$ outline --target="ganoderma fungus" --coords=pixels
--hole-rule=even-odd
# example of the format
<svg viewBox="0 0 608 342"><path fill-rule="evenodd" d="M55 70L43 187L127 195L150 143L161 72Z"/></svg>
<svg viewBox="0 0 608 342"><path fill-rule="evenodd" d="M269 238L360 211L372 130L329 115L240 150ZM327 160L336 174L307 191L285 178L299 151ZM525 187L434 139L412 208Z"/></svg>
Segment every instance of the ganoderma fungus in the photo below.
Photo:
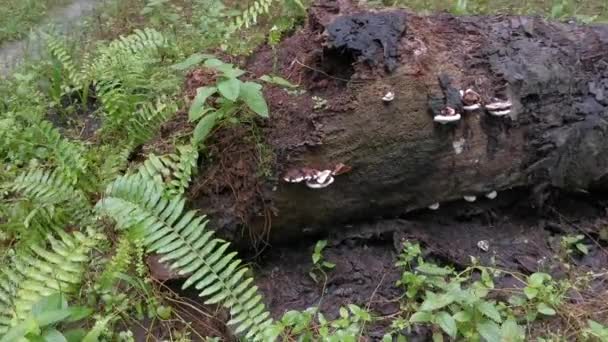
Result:
<svg viewBox="0 0 608 342"><path fill-rule="evenodd" d="M497 190L496 192L495 190L490 192L485 195L487 197L485 198L491 199L491 200L496 198L497 196Z"/></svg>
<svg viewBox="0 0 608 342"><path fill-rule="evenodd" d="M434 203L428 206L428 209L433 210L438 210L440 206L440 203L436 202L437 203Z"/></svg>
<svg viewBox="0 0 608 342"><path fill-rule="evenodd" d="M441 110L441 114L439 115L434 116L434 122L437 122L441 124L447 124L453 122L455 122L461 119L461 115L457 113L455 109L451 107L445 107L445 108Z"/></svg>
<svg viewBox="0 0 608 342"><path fill-rule="evenodd" d="M330 185L334 182L334 177L330 176L326 177L324 182L320 182L319 179L307 181L306 186L312 189L319 189L324 188Z"/></svg>
<svg viewBox="0 0 608 342"><path fill-rule="evenodd" d="M394 92L390 91L389 90L382 98L382 100L385 102L390 102L394 100L395 96Z"/></svg>
<svg viewBox="0 0 608 342"><path fill-rule="evenodd" d="M490 248L490 244L488 240L480 240L479 242L478 240L477 247L480 249L485 252L488 252Z"/></svg>
<svg viewBox="0 0 608 342"><path fill-rule="evenodd" d="M324 188L330 185L334 182L334 176L349 172L351 168L343 163L339 163L331 170L327 169L322 171L307 167L295 168L288 170L283 177L284 182L295 183L305 182L306 186L313 189L319 189Z"/></svg>
<svg viewBox="0 0 608 342"><path fill-rule="evenodd" d="M476 92L471 89L467 89L464 91L460 90L461 97L463 104L463 109L466 111L473 111L478 109L481 108L481 96Z"/></svg>
<svg viewBox="0 0 608 342"><path fill-rule="evenodd" d="M470 202L475 202L477 198L475 197L477 196L473 196L469 195L470 196L465 196L463 197L465 201Z"/></svg>
<svg viewBox="0 0 608 342"><path fill-rule="evenodd" d="M489 112L488 113L494 116L504 116L510 113L511 112L512 102L508 100L502 100L495 98L493 98L491 103L485 105L485 109Z"/></svg>

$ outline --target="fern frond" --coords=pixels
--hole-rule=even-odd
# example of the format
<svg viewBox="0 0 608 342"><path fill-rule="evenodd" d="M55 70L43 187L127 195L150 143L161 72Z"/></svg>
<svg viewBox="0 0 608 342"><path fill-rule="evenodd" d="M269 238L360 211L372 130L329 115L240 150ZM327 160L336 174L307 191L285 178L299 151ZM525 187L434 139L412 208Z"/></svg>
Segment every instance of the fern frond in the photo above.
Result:
<svg viewBox="0 0 608 342"><path fill-rule="evenodd" d="M177 146L178 154L174 154L158 157L152 154L148 156L148 158L138 169L138 174L144 178L154 181L166 187L170 195L176 195L183 194L187 188L196 169L198 157L198 149L191 145Z"/></svg>
<svg viewBox="0 0 608 342"><path fill-rule="evenodd" d="M117 246L115 254L105 267L104 271L95 283L102 292L112 288L118 278L117 275L121 273L125 273L131 264L131 259L134 253L134 247L128 236L129 235L123 235L120 239Z"/></svg>
<svg viewBox="0 0 608 342"><path fill-rule="evenodd" d="M163 254L162 262L171 262L170 266L181 274L191 274L184 284L184 288L194 285L196 289L201 291L200 296L207 297L206 303L213 304L220 303L230 310L232 318L228 323L236 326L236 334L246 333L246 340L262 340L265 329L273 322L259 295L257 286L252 285L253 279L246 276L247 268L242 266L240 260L236 258L236 252L228 253L229 242L213 237L213 231L207 229L208 220L203 216L196 215L195 211L184 211L185 200L182 196L166 197L166 193L161 185L137 175L120 177L107 188L106 195L96 206L99 211L113 218L120 229L136 229L141 235L148 252Z"/></svg>
<svg viewBox="0 0 608 342"><path fill-rule="evenodd" d="M49 36L47 38L47 47L51 56L57 60L60 64L63 70L66 72L67 78L72 84L74 86L82 86L86 77L84 75L74 62L63 41L55 37Z"/></svg>
<svg viewBox="0 0 608 342"><path fill-rule="evenodd" d="M137 30L131 35L127 36L123 36L113 41L107 46L102 48L98 58L92 67L99 73L118 65L129 66L135 57L141 61L159 58L161 54L162 50L170 46L169 42L165 36L153 29L147 28L143 30Z"/></svg>
<svg viewBox="0 0 608 342"><path fill-rule="evenodd" d="M127 146L122 147L118 150L107 146L96 151L96 152L103 153L103 160L100 164L99 168L97 168L98 176L97 175L98 182L101 187L97 189L103 190L108 183L118 177L123 171L127 169L128 159L134 147L130 144L125 145Z"/></svg>
<svg viewBox="0 0 608 342"><path fill-rule="evenodd" d="M90 252L102 237L94 231L90 230L84 233L77 231L70 234L60 231L47 236L47 245L37 244L31 244L28 252L15 256L10 266L0 269L0 335L6 332L10 326L14 325L27 316L33 304L43 297L58 292L68 294L73 293L77 290L88 262Z"/></svg>
<svg viewBox="0 0 608 342"><path fill-rule="evenodd" d="M147 103L142 106L129 121L127 131L129 138L134 145L138 145L148 141L155 135L162 124L169 119L170 116L177 111L177 106L172 103L167 103L167 99L158 99L155 104Z"/></svg>
<svg viewBox="0 0 608 342"><path fill-rule="evenodd" d="M241 15L238 16L232 26L233 31L240 30L244 25L247 29L251 26L256 24L258 17L264 15L268 14L273 0L255 0L252 5L243 11Z"/></svg>
<svg viewBox="0 0 608 342"><path fill-rule="evenodd" d="M65 139L57 129L49 121L43 121L32 127L39 135L39 140L36 141L49 151L52 161L59 169L63 170L64 176L74 184L82 178L87 172L87 162L84 156L86 149L82 144Z"/></svg>
<svg viewBox="0 0 608 342"><path fill-rule="evenodd" d="M12 190L20 193L34 202L39 204L40 208L49 207L53 207L63 203L65 211L69 213L73 217L75 222L84 221L90 212L90 206L86 197L83 192L74 188L68 180L63 175L61 170L47 171L40 169L34 169L21 174L12 182Z"/></svg>

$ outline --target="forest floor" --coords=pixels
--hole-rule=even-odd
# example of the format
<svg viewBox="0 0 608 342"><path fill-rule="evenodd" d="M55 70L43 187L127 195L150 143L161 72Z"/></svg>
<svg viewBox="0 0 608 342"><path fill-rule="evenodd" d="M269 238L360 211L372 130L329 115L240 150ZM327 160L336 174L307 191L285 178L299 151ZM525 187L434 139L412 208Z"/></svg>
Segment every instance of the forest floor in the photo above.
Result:
<svg viewBox="0 0 608 342"><path fill-rule="evenodd" d="M499 194L495 200L481 199L474 203L462 201L443 203L439 211L422 210L398 217L369 219L331 228L334 234L313 239L293 241L265 248L262 254L245 250L244 258L252 267L256 282L273 317L277 319L290 310L304 310L317 305L329 319L339 319L341 308L353 303L367 309L378 318L367 328L364 340L379 341L388 330L399 331L394 325L395 319L411 314L411 308L404 306L404 286L396 284L402 279L403 269L395 265L400 259L406 241L419 243L423 250L422 257L439 265L452 267L458 272L471 267L481 266L498 270L491 297L506 302L508 295L526 288L525 276L539 272L548 273L554 281L567 283L568 290L555 315L531 322L527 327L529 338L542 336L554 340L575 340L586 327L588 319L608 324L608 223L608 197L604 194L559 194L542 213L531 207L527 189L514 189ZM235 187L256 180L246 177L251 168L259 169L264 156L250 131L239 126L230 132L217 132L213 139L225 145L209 145L209 151L227 153L226 148L241 149L244 160L226 160L207 173L218 175L205 182L193 182L190 193L221 187ZM225 340L234 339L224 325L226 319L225 312L202 306L197 293L181 292L181 280L172 280L159 287L168 292L173 291L181 296L173 304L177 312L193 320L194 340L199 336L220 336ZM168 134L144 146L144 152L169 152L175 134L190 134L193 125L187 123L184 110L162 128ZM92 12L95 0L79 0L57 10L40 25L62 20L67 30ZM0 46L0 73L9 73L13 66L31 54L25 53L32 40L6 42ZM67 118L51 114L46 117L59 127L80 127L78 139L93 140L99 123L87 116ZM129 20L129 11L122 11L121 18L112 25L102 25L92 36L100 39L110 39L146 23L134 14ZM319 240L328 241L321 258L336 265L321 271L315 268L312 257ZM429 341L435 331L428 325L420 325L415 329L402 332L414 341ZM197 88L206 84L193 82L193 72L185 82L180 97L193 98ZM478 1L467 10L485 13L492 11L492 3ZM587 1L583 9L586 16L605 5ZM152 329L134 329L137 341L144 341ZM426 2L412 1L410 5L417 9L436 10ZM291 99L270 96L266 99L276 107ZM165 331L155 334L159 340L167 336ZM247 210L248 198L243 197L243 210ZM475 281L480 275L474 272L469 280ZM140 327L151 322L138 321ZM284 129L294 129L287 122ZM509 6L500 11L510 11Z"/></svg>

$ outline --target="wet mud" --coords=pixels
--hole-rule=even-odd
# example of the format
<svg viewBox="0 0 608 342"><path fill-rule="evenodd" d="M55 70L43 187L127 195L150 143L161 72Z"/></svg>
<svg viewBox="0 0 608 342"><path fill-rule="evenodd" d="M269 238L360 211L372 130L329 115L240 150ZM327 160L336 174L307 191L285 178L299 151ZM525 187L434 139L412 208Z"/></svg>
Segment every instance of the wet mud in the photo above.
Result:
<svg viewBox="0 0 608 342"><path fill-rule="evenodd" d="M336 233L329 237L324 259L336 264L335 268L327 271L327 278L316 283L308 274L312 266L311 256L316 240L294 242L288 246L273 248L258 261L256 280L273 315L277 318L289 310L303 310L316 305L329 317L336 318L340 307L352 303L368 308L378 317L391 317L399 313L401 297L406 290L395 285L402 272L395 265L403 241L419 242L424 250L425 259L462 269L472 264L472 256L479 264L526 275L536 272L547 272L557 279L565 279L572 270L580 275L588 271L599 273L605 272L608 264L608 241L599 238L608 223L605 208L608 197L562 195L552 208L552 215L541 216L524 201L530 195L521 189L501 194L495 201L485 200L470 204L463 201L448 204L435 211L427 210L413 213L400 219L384 219L335 229ZM585 234L585 243L590 247L588 255L573 257L570 261L575 268L569 270L555 257L561 253L559 241L563 235ZM608 281L602 276L584 293L573 293L567 300L567 305L580 308L608 294ZM521 289L525 285L506 273L495 280L497 289ZM366 341L379 341L385 332L387 322L381 319L365 335ZM419 341L430 340L431 332L419 327L406 335ZM484 239L490 244L488 251L482 250L477 244ZM595 318L604 322L608 320L607 313L598 312Z"/></svg>

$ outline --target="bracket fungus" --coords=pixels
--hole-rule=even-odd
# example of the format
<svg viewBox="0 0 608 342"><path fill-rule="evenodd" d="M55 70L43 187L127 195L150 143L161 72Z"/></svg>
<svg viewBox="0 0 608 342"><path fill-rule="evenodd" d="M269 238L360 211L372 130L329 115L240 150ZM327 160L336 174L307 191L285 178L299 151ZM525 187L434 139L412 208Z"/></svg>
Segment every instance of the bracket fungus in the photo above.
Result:
<svg viewBox="0 0 608 342"><path fill-rule="evenodd" d="M488 112L490 114L494 116L504 116L510 113L511 112L512 102L508 100L502 100L494 98L491 103L485 104L485 108Z"/></svg>
<svg viewBox="0 0 608 342"><path fill-rule="evenodd" d="M395 93L391 91L390 91L386 93L382 98L383 101L388 103L389 102L393 101L395 97Z"/></svg>
<svg viewBox="0 0 608 342"><path fill-rule="evenodd" d="M470 203L475 202L477 198L475 197L477 196L468 195L463 197L465 201L470 202Z"/></svg>
<svg viewBox="0 0 608 342"><path fill-rule="evenodd" d="M485 195L486 197L487 198L492 200L496 198L498 194L497 195L497 190L496 192L495 190L490 192Z"/></svg>
<svg viewBox="0 0 608 342"><path fill-rule="evenodd" d="M481 108L481 96L476 92L469 88L470 89L462 90L460 91L461 97L463 104L463 109L466 111L473 111L477 110Z"/></svg>
<svg viewBox="0 0 608 342"><path fill-rule="evenodd" d="M490 244L488 240L481 240L477 242L477 247L480 249L485 252L488 252L490 248Z"/></svg>
<svg viewBox="0 0 608 342"><path fill-rule="evenodd" d="M442 109L440 114L434 116L434 122L436 122L442 124L446 124L459 121L461 119L461 115L457 113L455 109L449 106Z"/></svg>
<svg viewBox="0 0 608 342"><path fill-rule="evenodd" d="M438 210L440 206L440 203L436 202L437 203L434 203L428 206L428 209L433 210Z"/></svg>
<svg viewBox="0 0 608 342"><path fill-rule="evenodd" d="M327 187L335 181L334 176L335 176L349 172L352 168L342 163L337 163L332 170L327 169L320 171L316 169L308 167L296 168L291 169L284 174L283 180L288 183L298 183L305 182L306 186L312 189L319 189Z"/></svg>

